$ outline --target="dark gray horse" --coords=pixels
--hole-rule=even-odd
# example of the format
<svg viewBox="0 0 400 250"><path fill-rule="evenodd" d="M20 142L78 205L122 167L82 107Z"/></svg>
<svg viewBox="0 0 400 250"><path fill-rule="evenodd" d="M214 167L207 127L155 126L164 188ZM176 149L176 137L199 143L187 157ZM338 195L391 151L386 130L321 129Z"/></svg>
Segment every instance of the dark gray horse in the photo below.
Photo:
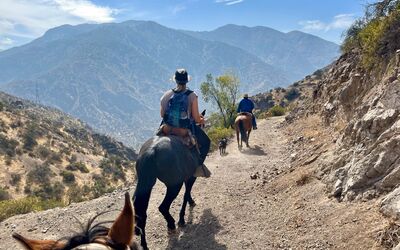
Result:
<svg viewBox="0 0 400 250"><path fill-rule="evenodd" d="M144 143L140 150L136 164L137 178L138 180L133 199L136 216L136 234L141 235L141 244L144 249L148 249L145 237L145 230L147 214L146 213L152 189L158 179L166 185L167 191L164 199L159 207L159 210L167 222L168 230L176 230L175 221L169 212L170 207L173 201L177 196L182 187L185 182L185 189L184 199L180 213L178 225L181 226L185 225L185 211L187 203L191 206L196 205L191 196L191 189L196 179L193 175L198 164L198 158L197 153L190 150L182 142L178 137L172 136L167 136L161 137L155 136Z"/></svg>

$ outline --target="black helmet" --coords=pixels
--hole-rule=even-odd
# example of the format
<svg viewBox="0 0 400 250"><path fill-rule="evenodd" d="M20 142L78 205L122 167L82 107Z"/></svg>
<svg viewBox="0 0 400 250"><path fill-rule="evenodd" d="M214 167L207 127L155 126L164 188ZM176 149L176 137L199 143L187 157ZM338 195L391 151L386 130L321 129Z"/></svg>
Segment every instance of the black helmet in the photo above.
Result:
<svg viewBox="0 0 400 250"><path fill-rule="evenodd" d="M174 80L175 80L177 84L179 84L183 85L187 83L188 81L188 74L186 70L184 69L177 69L174 76Z"/></svg>

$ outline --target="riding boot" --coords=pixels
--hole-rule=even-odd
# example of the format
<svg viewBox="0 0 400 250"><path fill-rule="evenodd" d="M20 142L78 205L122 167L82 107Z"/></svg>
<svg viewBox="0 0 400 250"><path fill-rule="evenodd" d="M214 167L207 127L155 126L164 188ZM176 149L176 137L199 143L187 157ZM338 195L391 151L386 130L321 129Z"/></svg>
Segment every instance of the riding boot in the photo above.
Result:
<svg viewBox="0 0 400 250"><path fill-rule="evenodd" d="M194 156L194 157L198 162L198 166L196 169L194 174L192 175L195 177L202 177L209 178L211 175L211 173L209 169L205 166L204 161L201 157L197 148L198 147L194 147L194 149L192 149L192 153Z"/></svg>

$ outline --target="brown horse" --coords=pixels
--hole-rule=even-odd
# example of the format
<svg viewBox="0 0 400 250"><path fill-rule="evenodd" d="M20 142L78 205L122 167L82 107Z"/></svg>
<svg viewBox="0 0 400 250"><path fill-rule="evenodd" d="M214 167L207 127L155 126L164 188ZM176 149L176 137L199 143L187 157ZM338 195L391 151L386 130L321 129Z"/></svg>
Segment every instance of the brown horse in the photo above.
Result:
<svg viewBox="0 0 400 250"><path fill-rule="evenodd" d="M104 225L109 221L93 224L96 218L104 213L102 213L89 220L85 228L81 223L82 228L82 232L69 238L65 237L59 240L35 240L26 238L19 234L15 233L13 235L14 238L23 245L26 250L62 250L73 249L78 250L82 249L91 250L136 250L140 249L136 242L133 239L134 222L135 218L129 194L128 191L125 195L125 203L124 207L117 218L114 222L110 229Z"/></svg>
<svg viewBox="0 0 400 250"><path fill-rule="evenodd" d="M252 129L252 115L251 113L241 112L243 113L239 113L235 120L234 125L236 131L238 147L242 149L242 144L243 140L246 144L246 147L249 147L249 139L250 133ZM239 132L240 134L240 144L239 141Z"/></svg>

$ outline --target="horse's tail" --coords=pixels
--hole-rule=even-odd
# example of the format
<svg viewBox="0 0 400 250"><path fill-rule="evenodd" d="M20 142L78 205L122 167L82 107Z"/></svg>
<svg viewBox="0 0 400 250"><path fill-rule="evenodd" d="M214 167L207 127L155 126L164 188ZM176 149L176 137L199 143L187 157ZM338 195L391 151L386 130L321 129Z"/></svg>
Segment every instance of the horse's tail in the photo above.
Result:
<svg viewBox="0 0 400 250"><path fill-rule="evenodd" d="M140 195L150 191L154 185L156 181L156 158L154 150L153 152L149 153L145 153L137 160L136 165L137 183L135 193L134 197L135 196Z"/></svg>
<svg viewBox="0 0 400 250"><path fill-rule="evenodd" d="M241 135L242 141L246 141L245 142L247 141L247 136L244 126L243 120L239 120L239 130Z"/></svg>

